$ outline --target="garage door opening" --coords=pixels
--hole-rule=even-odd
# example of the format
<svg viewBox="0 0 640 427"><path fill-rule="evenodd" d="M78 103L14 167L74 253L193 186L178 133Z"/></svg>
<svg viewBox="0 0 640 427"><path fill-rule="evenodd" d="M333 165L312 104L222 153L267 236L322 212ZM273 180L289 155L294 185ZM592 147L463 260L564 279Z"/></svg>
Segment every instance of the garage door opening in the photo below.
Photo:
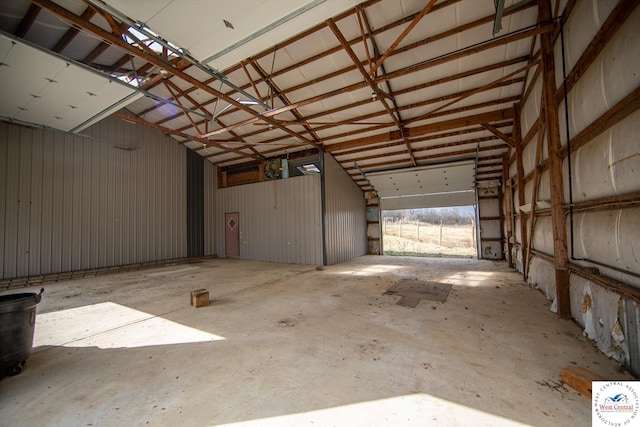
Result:
<svg viewBox="0 0 640 427"><path fill-rule="evenodd" d="M453 208L434 208L391 210L382 210L382 247L384 255L438 257L477 258L476 243L476 212L474 206L462 206Z"/></svg>

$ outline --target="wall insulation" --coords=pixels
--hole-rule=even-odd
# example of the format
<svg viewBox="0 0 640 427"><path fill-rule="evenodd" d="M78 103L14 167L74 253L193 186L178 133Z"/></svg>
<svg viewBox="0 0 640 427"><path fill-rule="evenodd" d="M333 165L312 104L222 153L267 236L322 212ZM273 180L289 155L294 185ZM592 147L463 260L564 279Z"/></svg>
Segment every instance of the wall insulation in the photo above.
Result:
<svg viewBox="0 0 640 427"><path fill-rule="evenodd" d="M564 203L568 207L571 197L575 207L566 213L567 247L569 252L570 278L571 316L604 353L630 366L636 373L640 372L640 350L637 325L629 325L629 319L637 319L638 307L637 303L597 283L596 278L616 281L631 289L640 287L640 206L618 202L616 198L640 193L640 110L608 121L606 114L640 87L640 36L637 29L640 18L640 7L634 6L632 12L613 20L620 27L608 24L605 28L617 28L606 44L590 43L608 18L623 2L591 0L577 0L564 25L564 58L562 37L556 38L554 47L556 86L562 89L563 75L563 58L567 76L572 74L575 84L568 89L567 112L564 97L559 100L560 139L565 151L563 162ZM550 299L556 299L553 229L553 222L549 212L538 213L551 204L550 187L551 178L545 160L549 158L546 131L538 154L538 122L542 95L542 77L535 73L529 73L525 93L531 88L531 92L520 107L521 137L526 139L522 157L526 182L521 182L525 189L526 231L532 230L531 241L523 242L520 226L518 192L513 191L514 232L516 243L513 255L516 267L522 271L526 260L523 248L530 242L532 248L527 280L539 288ZM516 153L512 149L509 173L512 181L517 182ZM590 65L577 67L587 50L597 48ZM593 281L575 273L578 267L588 267ZM532 222L530 214L533 202L538 210ZM538 176L533 172L539 156ZM562 1L560 15L567 2ZM584 137L585 129L591 132Z"/></svg>
<svg viewBox="0 0 640 427"><path fill-rule="evenodd" d="M216 190L215 214L218 219L215 233L216 249L219 256L224 256L225 230L225 213L239 212L240 234L240 258L264 261L318 265L322 265L322 223L320 174L303 176L230 187Z"/></svg>
<svg viewBox="0 0 640 427"><path fill-rule="evenodd" d="M0 122L0 273L4 279L186 257L186 149L161 133L116 119L108 118L84 131L85 137L48 130L27 128Z"/></svg>
<svg viewBox="0 0 640 427"><path fill-rule="evenodd" d="M327 265L339 263L366 254L368 245L367 240L367 224L366 201L363 193L350 177L330 154L324 154L325 193L325 237Z"/></svg>

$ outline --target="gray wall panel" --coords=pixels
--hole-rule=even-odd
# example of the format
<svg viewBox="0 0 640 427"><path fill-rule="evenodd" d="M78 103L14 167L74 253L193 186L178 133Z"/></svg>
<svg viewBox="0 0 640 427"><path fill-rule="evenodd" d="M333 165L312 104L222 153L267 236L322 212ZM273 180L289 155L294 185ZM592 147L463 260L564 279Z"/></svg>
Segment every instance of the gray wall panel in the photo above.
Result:
<svg viewBox="0 0 640 427"><path fill-rule="evenodd" d="M320 175L312 175L232 187L217 190L215 208L218 221L215 234L216 248L220 257L225 257L224 240L225 232L224 213L239 212L240 240L240 258L276 262L311 264L318 265L322 263L322 246L320 200Z"/></svg>
<svg viewBox="0 0 640 427"><path fill-rule="evenodd" d="M366 201L362 192L359 188L331 155L325 153L324 162L325 186L325 213L326 225L325 236L327 255L327 264L331 265L367 254L366 211Z"/></svg>
<svg viewBox="0 0 640 427"><path fill-rule="evenodd" d="M132 125L116 119L107 119L84 131L90 138L39 129L29 129L0 122L0 236L2 243L0 250L1 278L19 277L182 257L186 257L186 149L171 139L153 130ZM114 145L138 147L133 150L117 149Z"/></svg>
<svg viewBox="0 0 640 427"><path fill-rule="evenodd" d="M205 255L213 255L217 254L215 243L216 221L216 213L215 206L217 186L217 168L210 161L204 161L204 233Z"/></svg>

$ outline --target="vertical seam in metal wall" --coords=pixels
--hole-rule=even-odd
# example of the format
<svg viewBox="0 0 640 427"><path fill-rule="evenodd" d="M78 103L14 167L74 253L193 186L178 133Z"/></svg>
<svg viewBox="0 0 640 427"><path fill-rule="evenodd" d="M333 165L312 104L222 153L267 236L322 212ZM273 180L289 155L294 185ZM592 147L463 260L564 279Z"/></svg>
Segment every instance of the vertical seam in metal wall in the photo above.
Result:
<svg viewBox="0 0 640 427"><path fill-rule="evenodd" d="M326 172L324 159L325 153L321 152L319 154L319 160L321 172L321 227L322 255L322 259L323 267L327 265L327 245L326 238L327 240L326 231L326 199L325 176Z"/></svg>

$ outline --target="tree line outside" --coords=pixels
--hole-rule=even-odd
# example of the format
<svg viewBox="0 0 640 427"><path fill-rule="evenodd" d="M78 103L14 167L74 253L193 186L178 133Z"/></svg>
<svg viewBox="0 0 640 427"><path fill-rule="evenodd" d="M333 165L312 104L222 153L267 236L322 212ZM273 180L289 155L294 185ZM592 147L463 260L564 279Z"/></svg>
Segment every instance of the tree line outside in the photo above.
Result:
<svg viewBox="0 0 640 427"><path fill-rule="evenodd" d="M471 206L462 208L428 209L414 209L387 211L382 211L383 250L386 255L421 256L462 257L476 257L476 239L475 212Z"/></svg>

